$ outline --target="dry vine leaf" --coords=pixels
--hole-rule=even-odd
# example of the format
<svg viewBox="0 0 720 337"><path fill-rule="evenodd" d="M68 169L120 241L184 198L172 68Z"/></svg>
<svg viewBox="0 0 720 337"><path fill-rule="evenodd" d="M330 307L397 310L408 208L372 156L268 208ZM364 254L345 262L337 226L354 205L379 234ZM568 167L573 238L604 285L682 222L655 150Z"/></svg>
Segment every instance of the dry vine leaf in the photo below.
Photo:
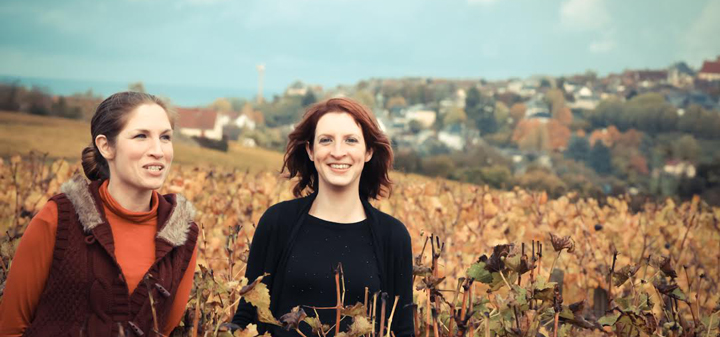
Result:
<svg viewBox="0 0 720 337"><path fill-rule="evenodd" d="M575 243L573 239L569 236L559 237L550 232L551 243L555 252L559 252L564 249L566 249L568 253L572 253L575 249Z"/></svg>
<svg viewBox="0 0 720 337"><path fill-rule="evenodd" d="M365 307L363 303L358 302L354 305L350 306L346 306L341 310L341 314L344 316L349 316L354 317L356 316L365 314L367 312L367 308Z"/></svg>
<svg viewBox="0 0 720 337"><path fill-rule="evenodd" d="M369 322L367 318L361 315L353 316L353 323L350 325L348 333L350 337L357 337L371 333L373 330L373 325Z"/></svg>
<svg viewBox="0 0 720 337"><path fill-rule="evenodd" d="M286 331L299 329L299 323L303 321L307 316L304 310L299 306L295 306L290 312L280 317L280 322L282 323L283 327Z"/></svg>
<svg viewBox="0 0 720 337"><path fill-rule="evenodd" d="M257 326L254 324L248 324L244 330L237 330L233 333L232 337L254 337L258 335Z"/></svg>
<svg viewBox="0 0 720 337"><path fill-rule="evenodd" d="M249 285L242 288L240 295L248 302L257 308L258 318L261 322L280 326L281 324L273 316L269 308L270 304L270 296L269 291L266 285L259 281L265 276L261 276Z"/></svg>

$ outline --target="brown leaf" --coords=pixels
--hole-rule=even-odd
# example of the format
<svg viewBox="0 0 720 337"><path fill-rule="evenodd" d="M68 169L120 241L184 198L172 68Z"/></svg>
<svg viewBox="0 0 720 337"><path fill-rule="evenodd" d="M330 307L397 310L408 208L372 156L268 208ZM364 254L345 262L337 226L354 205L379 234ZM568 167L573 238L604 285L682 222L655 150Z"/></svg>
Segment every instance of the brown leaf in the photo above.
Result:
<svg viewBox="0 0 720 337"><path fill-rule="evenodd" d="M296 306L288 313L280 317L280 322L282 323L283 327L286 331L298 329L299 323L305 319L307 315L303 309L298 306Z"/></svg>
<svg viewBox="0 0 720 337"><path fill-rule="evenodd" d="M627 265L617 271L613 272L613 277L614 284L617 288L622 285L630 278L635 275L639 267L631 265Z"/></svg>
<svg viewBox="0 0 720 337"><path fill-rule="evenodd" d="M677 273L672 265L672 259L668 256L661 256L656 262L655 260L656 267L657 267L667 276L673 278L677 278Z"/></svg>
<svg viewBox="0 0 720 337"><path fill-rule="evenodd" d="M367 308L362 304L364 303L356 303L355 305L351 306L346 306L341 310L341 314L344 316L349 316L353 317L359 315L363 315L367 312Z"/></svg>
<svg viewBox="0 0 720 337"><path fill-rule="evenodd" d="M559 252L564 249L566 249L568 253L574 252L575 247L575 243L573 239L569 236L560 237L556 236L552 233L550 233L551 243L555 251L555 252Z"/></svg>

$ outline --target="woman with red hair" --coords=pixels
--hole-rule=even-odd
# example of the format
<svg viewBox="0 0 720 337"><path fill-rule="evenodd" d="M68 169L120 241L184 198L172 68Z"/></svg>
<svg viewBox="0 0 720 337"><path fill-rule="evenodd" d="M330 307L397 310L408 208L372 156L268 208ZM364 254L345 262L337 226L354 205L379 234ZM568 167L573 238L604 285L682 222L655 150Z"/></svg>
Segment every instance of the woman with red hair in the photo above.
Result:
<svg viewBox="0 0 720 337"><path fill-rule="evenodd" d="M371 295L377 292L388 293L388 317L395 297L399 298L390 329L396 336L411 336L414 330L410 305L412 301L412 260L411 241L408 231L400 221L374 208L368 200L388 196L392 190L388 172L392 168L393 154L389 140L379 128L372 113L364 106L348 98L333 98L311 106L289 137L282 172L287 171L289 178L299 178L293 190L296 199L276 204L268 209L258 223L248 258L246 277L251 281L266 273L270 274L262 280L270 289L272 314L278 318L296 306L331 307L337 304L333 268L342 262L346 292L345 306L364 301L366 288ZM297 332L258 322L255 308L242 300L232 322L243 327L250 323L257 323L260 334L268 330L273 336L300 336ZM335 310L318 310L320 322L332 326L335 322ZM300 324L300 331L309 336L313 333L308 325ZM345 332L350 322L347 318L341 321L341 330ZM311 317L315 311L306 310Z"/></svg>

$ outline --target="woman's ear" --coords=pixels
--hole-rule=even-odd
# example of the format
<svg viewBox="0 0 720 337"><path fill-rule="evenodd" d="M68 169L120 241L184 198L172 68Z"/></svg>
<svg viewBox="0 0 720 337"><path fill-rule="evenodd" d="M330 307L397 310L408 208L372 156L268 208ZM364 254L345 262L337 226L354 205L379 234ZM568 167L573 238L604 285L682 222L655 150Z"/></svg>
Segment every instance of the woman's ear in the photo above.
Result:
<svg viewBox="0 0 720 337"><path fill-rule="evenodd" d="M372 158L373 154L374 153L373 148L368 148L368 150L366 152L365 158L365 162L369 162Z"/></svg>
<svg viewBox="0 0 720 337"><path fill-rule="evenodd" d="M106 160L110 160L114 159L115 152L113 147L110 144L106 136L104 135L98 135L95 139L95 144L98 149L100 153Z"/></svg>
<svg viewBox="0 0 720 337"><path fill-rule="evenodd" d="M310 160L313 161L314 161L313 155L313 151L310 146L310 142L306 142L306 151L308 155Z"/></svg>

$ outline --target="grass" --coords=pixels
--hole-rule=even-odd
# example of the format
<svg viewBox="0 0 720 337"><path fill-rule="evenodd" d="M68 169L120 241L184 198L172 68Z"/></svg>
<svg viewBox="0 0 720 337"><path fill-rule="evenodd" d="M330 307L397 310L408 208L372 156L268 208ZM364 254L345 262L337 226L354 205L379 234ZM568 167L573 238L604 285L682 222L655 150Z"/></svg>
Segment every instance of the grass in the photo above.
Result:
<svg viewBox="0 0 720 337"><path fill-rule="evenodd" d="M49 158L64 158L69 161L80 161L81 152L90 142L90 126L88 122L59 118L0 111L0 153L0 157L5 158L18 154L25 155L32 151L43 153L48 153ZM177 140L174 145L174 163L204 165L216 165L254 171L266 169L279 170L282 164L282 154L277 152L258 148L247 148L231 142L229 151L227 153L199 147L190 141Z"/></svg>

